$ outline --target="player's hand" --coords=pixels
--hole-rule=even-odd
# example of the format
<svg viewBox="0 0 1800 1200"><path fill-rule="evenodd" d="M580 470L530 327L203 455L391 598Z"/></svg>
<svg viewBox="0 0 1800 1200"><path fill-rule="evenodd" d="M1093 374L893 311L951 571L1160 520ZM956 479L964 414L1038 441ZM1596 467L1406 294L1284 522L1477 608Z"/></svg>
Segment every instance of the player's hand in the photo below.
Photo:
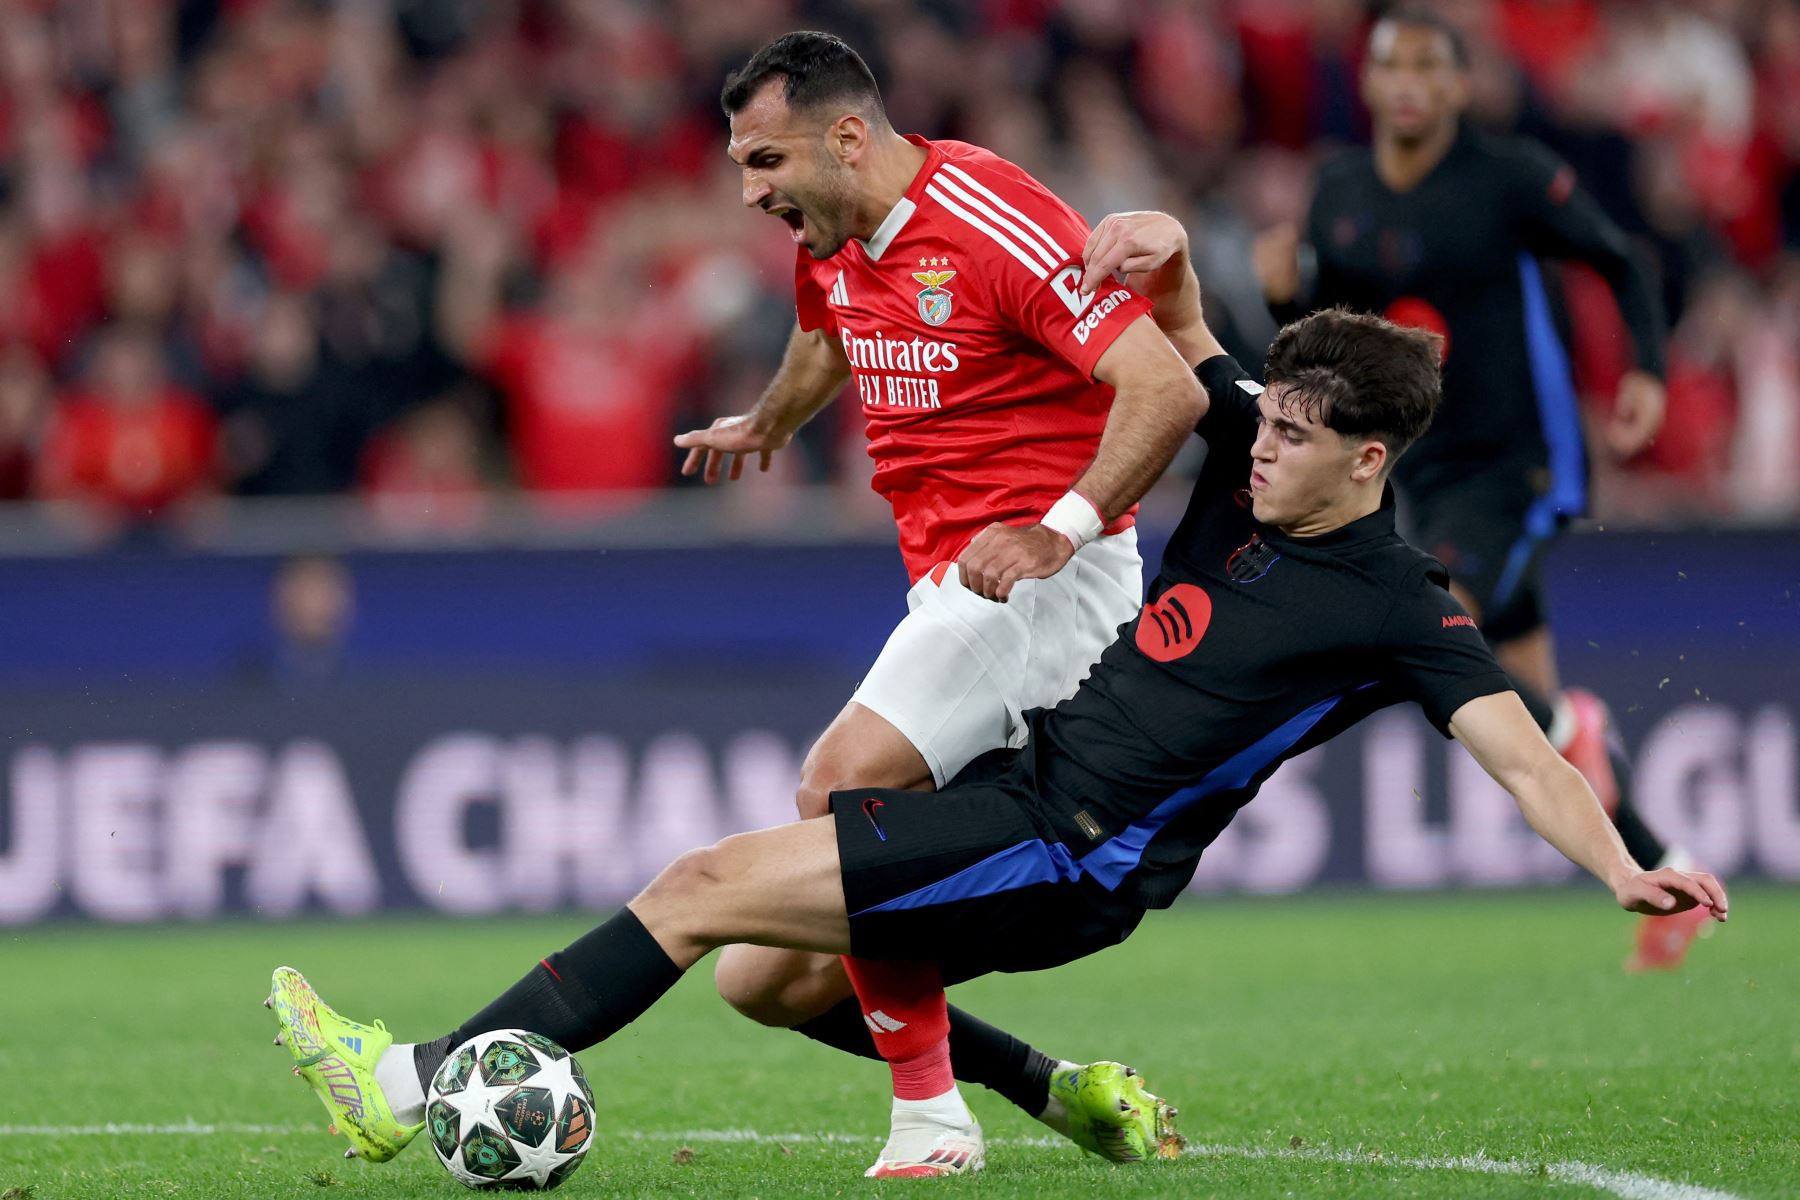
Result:
<svg viewBox="0 0 1800 1200"><path fill-rule="evenodd" d="M691 476L704 468L704 481L709 484L717 483L729 459L728 478L734 480L741 478L745 459L752 454L760 454L759 471L769 471L773 451L786 447L792 434L778 434L760 427L751 413L716 419L707 429L678 434L673 440L676 447L690 450L681 469L681 475Z"/></svg>
<svg viewBox="0 0 1800 1200"><path fill-rule="evenodd" d="M1042 525L1012 526L996 523L981 531L957 561L960 578L967 589L987 599L1005 603L1014 584L1021 579L1046 578L1056 573L1073 556L1074 548L1069 539L1059 532Z"/></svg>
<svg viewBox="0 0 1800 1200"><path fill-rule="evenodd" d="M1613 412L1605 430L1605 438L1611 451L1621 459L1629 459L1644 450L1660 430L1666 406L1664 383L1645 371L1633 370L1625 374L1620 381Z"/></svg>
<svg viewBox="0 0 1800 1200"><path fill-rule="evenodd" d="M1085 294L1095 293L1114 272L1124 275L1128 286L1154 299L1158 292L1153 274L1171 262L1177 270L1186 266L1189 237L1180 222L1170 215L1154 210L1109 214L1099 222L1090 234L1083 251L1083 274L1079 290Z"/></svg>
<svg viewBox="0 0 1800 1200"><path fill-rule="evenodd" d="M1615 895L1620 906L1628 911L1649 915L1669 915L1698 907L1707 907L1717 921L1726 921L1728 913L1728 898L1722 885L1711 873L1663 868L1633 875L1616 889Z"/></svg>
<svg viewBox="0 0 1800 1200"><path fill-rule="evenodd" d="M1300 289L1299 230L1295 223L1285 222L1263 232L1254 239L1251 252L1253 266L1262 286L1266 301L1272 304L1285 304L1294 300Z"/></svg>

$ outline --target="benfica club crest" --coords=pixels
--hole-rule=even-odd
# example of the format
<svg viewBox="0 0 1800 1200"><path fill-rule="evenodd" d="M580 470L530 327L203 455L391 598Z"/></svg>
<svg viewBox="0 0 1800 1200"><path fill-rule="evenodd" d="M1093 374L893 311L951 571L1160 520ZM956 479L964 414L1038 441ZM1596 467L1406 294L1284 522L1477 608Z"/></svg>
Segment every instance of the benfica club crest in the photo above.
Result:
<svg viewBox="0 0 1800 1200"><path fill-rule="evenodd" d="M951 314L953 294L942 286L958 273L953 270L926 270L913 273L913 278L926 286L917 295L919 314L927 324L934 327L943 325ZM936 265L948 261L941 259L924 260Z"/></svg>

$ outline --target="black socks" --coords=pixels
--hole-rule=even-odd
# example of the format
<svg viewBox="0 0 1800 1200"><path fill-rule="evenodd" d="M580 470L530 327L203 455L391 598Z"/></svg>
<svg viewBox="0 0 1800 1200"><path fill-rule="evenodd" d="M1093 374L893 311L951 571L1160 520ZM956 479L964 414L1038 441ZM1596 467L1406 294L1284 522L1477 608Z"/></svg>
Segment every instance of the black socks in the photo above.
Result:
<svg viewBox="0 0 1800 1200"><path fill-rule="evenodd" d="M1057 1062L1016 1038L953 1006L949 1008L951 1061L958 1080L980 1084L1008 1099L1032 1117L1040 1116L1048 1102L1048 1083ZM823 1044L864 1058L880 1059L857 1000L849 997L822 1015L795 1027L795 1031Z"/></svg>
<svg viewBox="0 0 1800 1200"><path fill-rule="evenodd" d="M414 1064L422 1084L428 1088L431 1077L453 1047L481 1032L515 1027L542 1034L574 1053L606 1039L650 1008L683 974L630 909L623 910L567 947L541 961L509 989L445 1037L415 1045Z"/></svg>
<svg viewBox="0 0 1800 1200"><path fill-rule="evenodd" d="M950 1044L953 1070L963 1079L984 1086L1002 1096L1034 1118L1043 1112L1049 1100L1048 1084L1057 1062L1016 1037L954 1006L950 1010Z"/></svg>

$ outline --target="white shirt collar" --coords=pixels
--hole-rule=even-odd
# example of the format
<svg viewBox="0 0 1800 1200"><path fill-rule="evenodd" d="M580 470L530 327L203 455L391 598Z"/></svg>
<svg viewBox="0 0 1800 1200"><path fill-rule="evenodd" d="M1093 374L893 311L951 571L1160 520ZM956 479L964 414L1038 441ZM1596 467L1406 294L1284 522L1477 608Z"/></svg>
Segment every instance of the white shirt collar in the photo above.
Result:
<svg viewBox="0 0 1800 1200"><path fill-rule="evenodd" d="M860 242L866 255L871 261L878 261L882 255L904 227L917 207L910 198L902 197L867 241Z"/></svg>

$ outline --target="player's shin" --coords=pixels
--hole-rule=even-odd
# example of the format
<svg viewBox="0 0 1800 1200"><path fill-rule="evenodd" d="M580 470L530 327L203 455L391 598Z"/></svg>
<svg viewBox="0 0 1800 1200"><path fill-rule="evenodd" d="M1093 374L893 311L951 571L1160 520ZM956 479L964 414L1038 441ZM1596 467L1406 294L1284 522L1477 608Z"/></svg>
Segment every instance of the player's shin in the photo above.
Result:
<svg viewBox="0 0 1800 1200"><path fill-rule="evenodd" d="M540 1033L573 1052L603 1041L645 1012L680 979L684 969L673 961L635 912L628 907L563 949L541 960L507 990L444 1037L407 1047L395 1045L388 1054L409 1051L421 1092L451 1049L476 1034L496 1029L517 1028Z"/></svg>
<svg viewBox="0 0 1800 1200"><path fill-rule="evenodd" d="M1001 1095L1030 1116L1041 1119L1050 1103L1049 1079L1060 1063L1022 1040L954 1006L948 1006L949 1042L953 1073L960 1082L978 1084ZM853 996L815 1017L794 1026L794 1031L822 1044L864 1058L881 1058L859 1001Z"/></svg>
<svg viewBox="0 0 1800 1200"><path fill-rule="evenodd" d="M845 968L862 1008L864 1020L879 1052L891 1068L896 1099L923 1102L955 1091L955 1082L950 1062L948 1009L940 969L932 963L898 963L845 957Z"/></svg>

